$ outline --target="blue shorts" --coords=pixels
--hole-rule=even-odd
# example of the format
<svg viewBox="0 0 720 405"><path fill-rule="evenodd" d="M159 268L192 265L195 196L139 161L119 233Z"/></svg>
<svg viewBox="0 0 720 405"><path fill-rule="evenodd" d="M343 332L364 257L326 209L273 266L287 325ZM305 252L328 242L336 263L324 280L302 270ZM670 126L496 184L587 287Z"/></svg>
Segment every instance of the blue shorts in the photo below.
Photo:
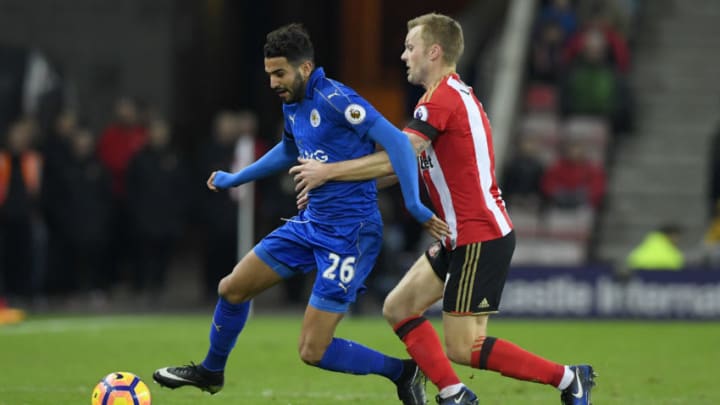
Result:
<svg viewBox="0 0 720 405"><path fill-rule="evenodd" d="M301 214L292 218L267 236L254 247L255 254L283 278L289 278L297 274L305 274L318 269L309 303L313 307L327 312L344 313L356 299L358 293L364 291L364 282L374 266L382 246L382 222L379 214L350 225L330 225L307 221Z"/></svg>

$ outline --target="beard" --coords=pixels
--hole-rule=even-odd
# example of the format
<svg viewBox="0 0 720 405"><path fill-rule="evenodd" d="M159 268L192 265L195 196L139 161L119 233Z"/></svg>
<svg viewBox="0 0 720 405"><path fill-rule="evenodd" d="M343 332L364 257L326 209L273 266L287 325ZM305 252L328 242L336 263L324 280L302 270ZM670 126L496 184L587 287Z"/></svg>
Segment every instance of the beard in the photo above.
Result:
<svg viewBox="0 0 720 405"><path fill-rule="evenodd" d="M301 74L297 69L295 78L291 86L288 90L290 96L287 100L283 100L285 104L290 104L295 103L301 101L304 95L304 90L305 84Z"/></svg>

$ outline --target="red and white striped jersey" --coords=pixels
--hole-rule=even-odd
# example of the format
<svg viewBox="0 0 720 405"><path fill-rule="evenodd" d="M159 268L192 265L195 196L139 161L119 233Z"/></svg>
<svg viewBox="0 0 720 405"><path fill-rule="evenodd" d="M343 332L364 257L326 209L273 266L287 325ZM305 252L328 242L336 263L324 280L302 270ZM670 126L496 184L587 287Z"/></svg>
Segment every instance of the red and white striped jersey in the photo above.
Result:
<svg viewBox="0 0 720 405"><path fill-rule="evenodd" d="M481 104L473 93L472 89L462 82L457 74L453 73L442 79L435 87L428 89L416 106L413 119L404 130L430 140L431 144L419 157L420 170L430 197L438 213L450 226L450 236L442 242L450 249L465 245L499 238L508 234L513 227L496 181L493 145L490 124Z"/></svg>

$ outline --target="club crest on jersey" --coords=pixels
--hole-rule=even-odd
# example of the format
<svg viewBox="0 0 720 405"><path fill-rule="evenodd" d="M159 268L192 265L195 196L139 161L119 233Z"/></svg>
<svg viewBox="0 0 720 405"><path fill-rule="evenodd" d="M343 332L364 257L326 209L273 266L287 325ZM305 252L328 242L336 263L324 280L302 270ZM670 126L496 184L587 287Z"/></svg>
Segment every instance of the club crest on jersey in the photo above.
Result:
<svg viewBox="0 0 720 405"><path fill-rule="evenodd" d="M321 118L319 113L317 109L313 109L311 112L310 117L310 122L312 126L313 127L317 127L319 126L321 122Z"/></svg>
<svg viewBox="0 0 720 405"><path fill-rule="evenodd" d="M354 125L359 124L363 122L366 116L366 112L364 108L357 104L350 104L345 110L344 114L347 121Z"/></svg>
<svg viewBox="0 0 720 405"><path fill-rule="evenodd" d="M428 115L428 111L426 106L422 105L421 105L414 110L413 117L418 120L425 121L427 121Z"/></svg>

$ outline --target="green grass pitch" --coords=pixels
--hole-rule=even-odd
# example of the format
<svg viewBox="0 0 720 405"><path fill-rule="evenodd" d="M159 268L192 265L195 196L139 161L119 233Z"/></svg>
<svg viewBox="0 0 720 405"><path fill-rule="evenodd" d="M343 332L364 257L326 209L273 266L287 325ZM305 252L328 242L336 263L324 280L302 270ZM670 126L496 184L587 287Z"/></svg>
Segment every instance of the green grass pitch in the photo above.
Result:
<svg viewBox="0 0 720 405"><path fill-rule="evenodd" d="M251 319L229 361L225 389L214 397L189 387L176 390L162 389L151 381L152 371L157 367L202 360L206 350L209 320L208 316L147 316L69 317L31 319L19 325L0 327L0 405L89 404L92 389L100 378L113 371L132 371L149 383L155 405L178 404L264 404L293 405L356 404L373 405L398 403L391 383L378 376L355 376L332 373L303 365L295 352L301 321L299 317L256 316ZM593 393L593 404L720 404L720 323L647 322L521 321L496 319L491 322L491 335L503 337L546 357L564 363L591 362L599 374L598 387ZM520 382L489 372L457 367L459 375L480 397L483 405L508 404L559 404L559 393L552 388L532 383ZM355 340L392 355L404 357L404 348L381 318L347 318L341 324L337 335ZM437 390L428 383L428 395L432 400Z"/></svg>

